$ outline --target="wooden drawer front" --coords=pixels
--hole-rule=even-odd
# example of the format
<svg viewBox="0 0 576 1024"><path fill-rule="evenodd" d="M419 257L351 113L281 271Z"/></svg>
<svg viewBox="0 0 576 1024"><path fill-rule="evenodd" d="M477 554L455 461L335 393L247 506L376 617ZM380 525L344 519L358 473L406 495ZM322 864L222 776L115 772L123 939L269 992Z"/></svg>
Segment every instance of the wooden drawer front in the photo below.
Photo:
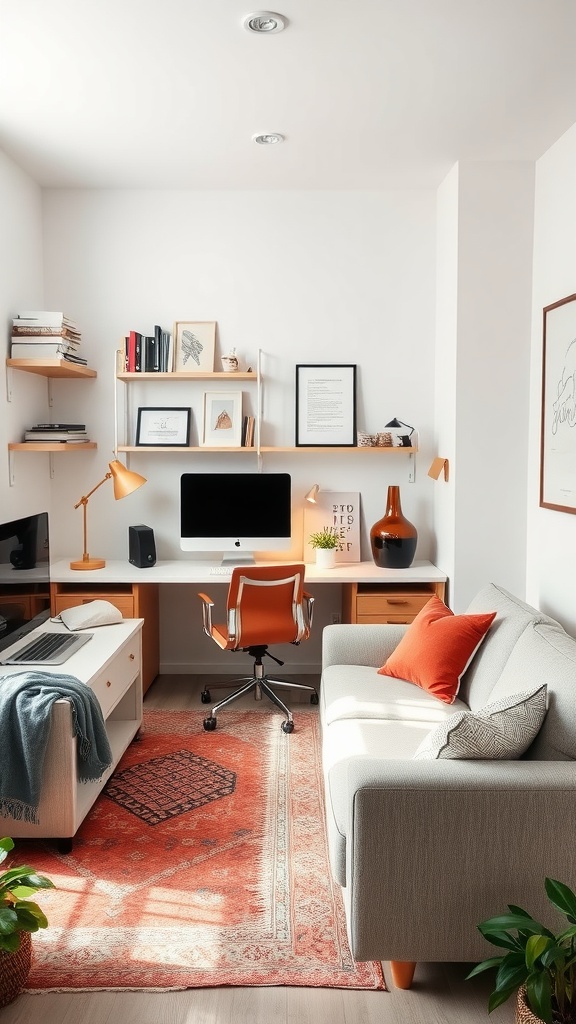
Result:
<svg viewBox="0 0 576 1024"><path fill-rule="evenodd" d="M57 594L55 598L55 615L60 614L63 610L91 602L97 599L107 600L119 610L124 618L135 618L133 611L134 603L132 595L108 595L102 596L97 594L91 595L77 595Z"/></svg>
<svg viewBox="0 0 576 1024"><path fill-rule="evenodd" d="M107 718L110 713L141 669L140 662L140 641L138 635L131 639L129 643L121 649L106 669L95 678L92 683L92 688L100 703L104 717Z"/></svg>
<svg viewBox="0 0 576 1024"><path fill-rule="evenodd" d="M410 622L430 599L431 594L413 594L400 593L396 594L358 594L356 599L357 621L360 622L364 616L381 616L380 621L389 621L391 615L395 618L391 621L401 621L406 618Z"/></svg>
<svg viewBox="0 0 576 1024"><path fill-rule="evenodd" d="M360 624L408 624L412 622L415 616L389 615L385 616L381 615L359 615L356 621Z"/></svg>

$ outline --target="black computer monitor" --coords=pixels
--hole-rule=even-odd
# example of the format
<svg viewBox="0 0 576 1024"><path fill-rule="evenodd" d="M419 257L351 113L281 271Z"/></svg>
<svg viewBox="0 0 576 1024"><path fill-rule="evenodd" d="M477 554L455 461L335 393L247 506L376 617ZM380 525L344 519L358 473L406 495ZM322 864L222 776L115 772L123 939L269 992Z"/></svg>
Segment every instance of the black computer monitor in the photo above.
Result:
<svg viewBox="0 0 576 1024"><path fill-rule="evenodd" d="M0 524L0 651L11 645L47 619L50 614L50 566L48 514L44 512Z"/></svg>
<svg viewBox="0 0 576 1024"><path fill-rule="evenodd" d="M246 564L254 560L254 551L288 550L291 545L291 476L286 473L184 473L181 478L181 547L184 551L221 553L223 563Z"/></svg>

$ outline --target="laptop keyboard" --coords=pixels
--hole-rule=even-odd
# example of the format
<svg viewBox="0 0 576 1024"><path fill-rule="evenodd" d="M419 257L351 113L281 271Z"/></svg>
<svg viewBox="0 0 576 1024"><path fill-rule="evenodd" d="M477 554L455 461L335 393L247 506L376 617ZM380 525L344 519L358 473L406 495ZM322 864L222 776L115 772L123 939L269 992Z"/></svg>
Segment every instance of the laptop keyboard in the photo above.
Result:
<svg viewBox="0 0 576 1024"><path fill-rule="evenodd" d="M34 641L26 646L10 658L11 662L25 661L26 662L45 662L50 660L51 656L65 650L75 642L76 637L63 634L42 634Z"/></svg>

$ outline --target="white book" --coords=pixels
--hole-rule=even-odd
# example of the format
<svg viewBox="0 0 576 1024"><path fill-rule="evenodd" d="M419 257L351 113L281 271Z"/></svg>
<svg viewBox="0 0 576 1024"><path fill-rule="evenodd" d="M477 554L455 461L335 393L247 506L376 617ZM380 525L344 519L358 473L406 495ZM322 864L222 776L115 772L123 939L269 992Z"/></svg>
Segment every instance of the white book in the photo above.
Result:
<svg viewBox="0 0 576 1024"><path fill-rule="evenodd" d="M41 310L35 311L21 311L13 320L13 324L21 324L22 326L40 324L44 326L60 326L64 323L72 326L76 326L75 322L62 312L58 311L45 311Z"/></svg>
<svg viewBox="0 0 576 1024"><path fill-rule="evenodd" d="M46 359L59 358L69 353L72 350L64 343L48 344L41 342L36 344L28 343L22 343L18 342L12 342L11 349L11 357L23 359Z"/></svg>

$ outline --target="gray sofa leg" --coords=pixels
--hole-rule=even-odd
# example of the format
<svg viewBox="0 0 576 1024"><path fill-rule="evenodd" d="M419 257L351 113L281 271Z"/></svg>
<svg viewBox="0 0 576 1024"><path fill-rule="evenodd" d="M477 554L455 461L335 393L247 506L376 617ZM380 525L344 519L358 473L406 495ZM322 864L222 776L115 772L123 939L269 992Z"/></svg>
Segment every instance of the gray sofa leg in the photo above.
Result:
<svg viewBox="0 0 576 1024"><path fill-rule="evenodd" d="M392 979L395 986L400 989L410 989L412 984L416 963L411 961L390 961L391 973Z"/></svg>

